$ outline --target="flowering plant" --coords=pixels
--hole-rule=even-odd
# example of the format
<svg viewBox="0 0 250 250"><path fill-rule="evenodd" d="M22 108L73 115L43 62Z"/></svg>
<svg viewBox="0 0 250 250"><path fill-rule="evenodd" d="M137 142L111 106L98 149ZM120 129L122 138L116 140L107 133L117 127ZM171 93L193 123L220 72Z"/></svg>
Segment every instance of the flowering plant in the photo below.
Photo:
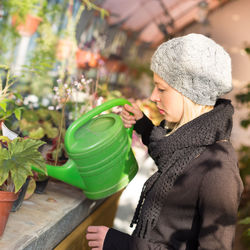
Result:
<svg viewBox="0 0 250 250"><path fill-rule="evenodd" d="M97 98L97 81L93 81L93 79L87 79L83 74L79 80L73 77L64 77L57 80L57 86L53 87L54 95L54 106L47 107L51 110L61 110L61 117L59 127L59 135L57 141L57 146L55 151L52 155L54 156L55 164L57 164L60 152L64 150L63 138L64 138L66 128L65 121L65 116L67 104L72 107L72 111L69 118L71 120L75 120L81 116L82 114L95 106Z"/></svg>

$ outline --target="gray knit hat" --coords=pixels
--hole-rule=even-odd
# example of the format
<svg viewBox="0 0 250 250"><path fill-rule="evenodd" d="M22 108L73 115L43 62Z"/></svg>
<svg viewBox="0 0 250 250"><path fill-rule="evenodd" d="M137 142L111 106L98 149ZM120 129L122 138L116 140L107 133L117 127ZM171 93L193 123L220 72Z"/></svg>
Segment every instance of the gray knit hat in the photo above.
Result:
<svg viewBox="0 0 250 250"><path fill-rule="evenodd" d="M199 34L190 34L185 36L174 38L161 44L153 55L151 62L151 70L158 75L172 87L197 104L206 105L214 105L218 97L224 95L232 90L231 60L229 55L222 47L206 36Z"/></svg>

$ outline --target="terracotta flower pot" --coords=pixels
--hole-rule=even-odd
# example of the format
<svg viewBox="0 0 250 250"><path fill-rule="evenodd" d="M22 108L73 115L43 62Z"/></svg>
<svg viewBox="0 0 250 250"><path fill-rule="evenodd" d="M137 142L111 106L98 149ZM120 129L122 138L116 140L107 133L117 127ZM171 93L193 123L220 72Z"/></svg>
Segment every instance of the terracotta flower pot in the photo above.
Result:
<svg viewBox="0 0 250 250"><path fill-rule="evenodd" d="M100 58L100 54L96 53L93 53L90 51L78 49L76 53L76 59L78 68L84 68L88 65L90 67L97 67L98 63L98 61Z"/></svg>
<svg viewBox="0 0 250 250"><path fill-rule="evenodd" d="M24 23L19 24L17 25L17 29L20 34L21 35L25 36L29 36L33 35L36 31L38 26L42 20L42 18L28 14L26 18ZM12 17L12 25L15 26L16 26L18 17L16 15Z"/></svg>
<svg viewBox="0 0 250 250"><path fill-rule="evenodd" d="M94 68L98 66L98 60L100 59L100 55L96 53L93 53L90 60L88 64L89 64L89 66Z"/></svg>
<svg viewBox="0 0 250 250"><path fill-rule="evenodd" d="M91 52L89 51L78 49L76 53L76 60L78 68L85 68L90 60L91 58Z"/></svg>
<svg viewBox="0 0 250 250"><path fill-rule="evenodd" d="M9 213L12 207L13 203L18 197L18 193L16 194L12 192L10 192L0 191L0 235L1 237L5 229L9 215Z"/></svg>

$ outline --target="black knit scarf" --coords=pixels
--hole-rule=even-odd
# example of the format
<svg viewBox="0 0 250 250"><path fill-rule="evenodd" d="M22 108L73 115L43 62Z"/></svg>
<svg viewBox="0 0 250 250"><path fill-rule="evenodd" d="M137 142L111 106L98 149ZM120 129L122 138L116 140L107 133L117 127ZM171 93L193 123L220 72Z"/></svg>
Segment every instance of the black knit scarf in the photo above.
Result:
<svg viewBox="0 0 250 250"><path fill-rule="evenodd" d="M166 129L160 127L154 127L150 137L150 142L148 147L150 156L152 157L158 167L158 171L151 176L144 184L138 205L135 212L134 217L131 223L131 228L135 223L137 225L133 233L133 235L138 237L147 238L148 234L155 226L165 199L168 193L172 188L176 180L184 171L189 162L200 155L205 150L207 146L211 145L220 140L229 140L232 127L232 123L233 107L230 101L225 99L218 99L214 108L214 109L196 118L184 125L168 136L166 136Z"/></svg>

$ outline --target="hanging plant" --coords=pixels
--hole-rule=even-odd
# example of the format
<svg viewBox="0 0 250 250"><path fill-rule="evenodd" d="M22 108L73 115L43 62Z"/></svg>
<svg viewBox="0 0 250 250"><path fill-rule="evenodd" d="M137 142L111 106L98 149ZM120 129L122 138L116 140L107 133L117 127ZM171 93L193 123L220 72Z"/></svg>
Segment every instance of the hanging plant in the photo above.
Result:
<svg viewBox="0 0 250 250"><path fill-rule="evenodd" d="M25 18L24 21L21 21L19 18L19 16L15 15L12 17L12 24L18 31L20 35L25 36L32 36L36 31L38 27L38 26L42 20L42 18L32 15L28 14Z"/></svg>
<svg viewBox="0 0 250 250"><path fill-rule="evenodd" d="M23 1L15 0L9 0L4 4L4 8L8 10L10 15L12 15L12 25L18 30L21 35L29 36L33 35L36 31L39 24L42 20L42 18L41 18L43 6L47 4L47 0L21 0Z"/></svg>

